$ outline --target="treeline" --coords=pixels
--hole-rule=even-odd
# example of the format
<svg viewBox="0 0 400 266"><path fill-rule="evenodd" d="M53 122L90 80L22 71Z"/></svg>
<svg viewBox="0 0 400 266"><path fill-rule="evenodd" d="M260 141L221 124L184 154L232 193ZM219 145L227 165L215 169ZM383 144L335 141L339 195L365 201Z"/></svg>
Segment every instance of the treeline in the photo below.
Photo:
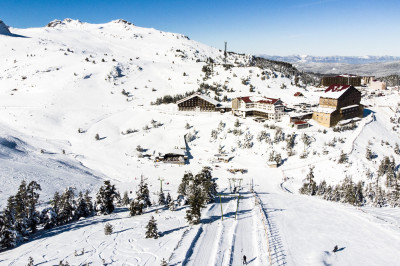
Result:
<svg viewBox="0 0 400 266"><path fill-rule="evenodd" d="M39 211L37 207L39 200L40 185L36 182L32 181L28 184L23 180L16 194L8 198L7 204L0 216L0 250L11 248L24 241L28 240L28 236L37 232L38 228L41 227L45 230L79 220L80 218L92 216L96 214L108 214L114 212L114 204L120 200L119 194L116 190L114 185L111 185L109 181L104 181L104 185L101 186L96 196L96 200L92 201L88 191L84 192L80 191L77 198L75 189L71 187L66 188L63 193L56 192L49 206Z"/></svg>
<svg viewBox="0 0 400 266"><path fill-rule="evenodd" d="M178 101L195 93L195 91L191 91L183 94L179 94L171 96L172 95L166 95L162 97L158 98L157 98L155 102L151 102L151 105L157 105L166 104L175 103Z"/></svg>
<svg viewBox="0 0 400 266"><path fill-rule="evenodd" d="M273 71L280 72L285 76L290 78L291 77L298 77L298 80L303 82L303 84L319 85L322 75L323 74L311 73L307 73L300 71L291 64L286 62L276 61L263 58L259 57L253 57L252 61L251 66L255 66L264 69L269 69Z"/></svg>
<svg viewBox="0 0 400 266"><path fill-rule="evenodd" d="M327 185L326 180L318 184L314 181L313 167L310 167L309 172L306 177L306 180L299 191L302 194L313 196L319 196L326 200L337 202L347 203L356 206L360 206L371 205L377 207L382 207L387 206L396 207L400 207L400 179L396 174L394 160L390 160L386 156L382 161L378 171L378 174L375 180L367 185L361 181L354 183L351 177L347 176L340 184L334 185ZM385 183L387 190L384 189L380 184L380 179L386 175ZM371 173L367 173L369 176Z"/></svg>
<svg viewBox="0 0 400 266"><path fill-rule="evenodd" d="M78 193L76 198L76 190L70 186L62 193L56 192L48 207L38 211L40 185L34 181L27 183L22 181L17 193L9 198L6 206L0 216L0 251L15 247L23 241L27 241L29 236L35 233L40 229L45 230L77 221L83 217L88 217L96 215L107 215L113 213L117 206L129 206L130 217L143 214L144 209L156 204L151 202L148 185L142 177L137 189L135 199L130 199L126 190L122 198L111 181L105 181L98 191L94 201L90 196L88 191ZM212 202L217 194L217 186L211 175L210 168L206 167L194 176L189 172L185 173L180 184L176 201L172 199L169 192L166 197L161 187L158 197L158 205L168 207L171 211L175 210L177 205L189 205L186 215L187 221L191 224L199 224L201 217L201 210L208 203ZM158 238L156 223L153 216L147 227L146 237ZM105 234L112 234L112 226L109 224L105 225Z"/></svg>

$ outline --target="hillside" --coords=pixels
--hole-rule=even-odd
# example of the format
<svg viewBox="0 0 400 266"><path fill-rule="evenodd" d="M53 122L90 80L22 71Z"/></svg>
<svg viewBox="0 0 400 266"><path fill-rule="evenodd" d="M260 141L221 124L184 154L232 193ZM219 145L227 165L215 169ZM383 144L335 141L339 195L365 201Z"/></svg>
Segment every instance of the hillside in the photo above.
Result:
<svg viewBox="0 0 400 266"><path fill-rule="evenodd" d="M365 189L370 184L378 184L389 193L392 189L385 184L386 176L378 176L379 166L384 156L392 156L395 162L400 162L400 156L395 147L399 143L398 122L399 91L391 89L379 97L362 87L365 116L352 130L338 132L325 128L312 121L309 129L296 130L288 124L288 119L259 123L250 118L238 118L228 113L179 112L175 103L152 105L166 95L175 96L200 90L225 103L238 96L263 96L281 99L288 108L300 103L317 104L322 91L315 87L318 77L307 73L296 79L300 72L290 64L258 59L250 55L228 53L226 66L223 51L194 41L183 35L138 27L122 19L103 24L92 24L68 19L53 21L43 28L11 29L13 36L0 35L0 111L0 179L2 183L0 206L2 210L9 196L15 194L22 180L35 180L41 184L40 207L46 207L56 191L62 192L67 186L76 187L76 192L88 189L93 198L105 179L111 180L121 193L127 191L132 199L142 175L148 183L152 202L157 200L161 177L164 191L176 199L178 187L185 172L198 173L205 166L210 166L220 192L227 196L203 208L201 225L189 226L184 218L188 206L179 206L175 212L158 205L147 208L143 215L130 217L127 206L118 207L112 215L94 216L30 235L30 241L2 253L0 262L9 265L26 264L30 256L40 265L53 265L64 259L73 265L106 263L112 265L159 265L163 257L172 265L242 265L241 258L245 253L251 265L353 265L394 265L398 260L397 251L400 247L400 212L388 201L378 209L375 198L366 198L363 206L357 207L341 202L326 201L320 196L311 197L298 193L312 165L317 184L324 180L332 186L342 183L346 176L351 176L354 183L361 181ZM186 136L190 161L184 166L158 163L148 158L182 145ZM161 236L157 240L144 238L145 227L151 215L156 218ZM239 210L236 215L237 194L231 194L232 181L228 178L241 178ZM282 165L276 169L269 168L268 162L272 152L282 156ZM232 158L228 163L216 162L216 155L222 150ZM106 221L114 225L114 233L108 237L102 231ZM365 158L367 145L375 154L371 160ZM338 163L342 150L346 155L346 162ZM231 169L247 169L242 173L232 173ZM334 245L339 245L340 252L332 253ZM294 97L299 90L305 97ZM252 182L256 193L251 193ZM225 215L221 222L221 210Z"/></svg>

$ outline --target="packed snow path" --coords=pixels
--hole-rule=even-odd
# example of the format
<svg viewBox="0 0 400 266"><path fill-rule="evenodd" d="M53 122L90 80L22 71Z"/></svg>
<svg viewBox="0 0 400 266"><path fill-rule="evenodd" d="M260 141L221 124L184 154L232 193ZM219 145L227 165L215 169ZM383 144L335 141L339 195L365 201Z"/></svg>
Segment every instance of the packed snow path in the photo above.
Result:
<svg viewBox="0 0 400 266"><path fill-rule="evenodd" d="M254 207L254 198L252 194L246 192L240 194L239 208L237 215L237 220L235 220L235 216L237 204L237 196L228 196L222 197L222 208L224 215L223 222L221 219L221 207L219 203L215 203L207 212L200 229L200 235L194 238L192 243L190 252L187 253L188 257L183 261L183 265L242 265L243 255L246 255L249 265L265 265L266 259L262 258L261 251L265 243L262 238L262 225L259 218L256 214Z"/></svg>

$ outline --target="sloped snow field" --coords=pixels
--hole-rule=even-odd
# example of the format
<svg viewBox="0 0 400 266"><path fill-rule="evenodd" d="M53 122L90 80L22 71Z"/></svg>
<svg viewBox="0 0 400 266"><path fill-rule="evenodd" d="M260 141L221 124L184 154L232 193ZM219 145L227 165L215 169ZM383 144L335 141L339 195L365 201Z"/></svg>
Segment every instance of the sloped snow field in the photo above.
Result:
<svg viewBox="0 0 400 266"><path fill-rule="evenodd" d="M250 118L239 118L242 135L235 136L232 132L237 118L229 113L178 112L175 104L150 105L159 97L197 90L204 77L202 68L209 57L215 59L214 73L205 83L225 85L227 89L221 91L221 98L254 95L279 98L289 106L303 102L318 103L320 88L294 86L293 80L278 73L249 66L250 56L230 54L227 61L235 66L228 70L222 68L223 52L191 40L182 35L137 27L120 20L96 25L66 19L54 27L9 30L16 36L0 36L0 204L2 210L9 196L15 194L22 180L35 180L42 186L40 207L46 207L55 191L61 192L68 186L76 187L76 191L87 190L94 196L104 180L111 180L121 192L128 191L132 199L142 174L149 184L152 200L156 201L161 177L164 191L176 199L179 182L187 170L195 174L205 166L210 166L224 197L204 208L201 225L189 226L184 218L187 207L180 207L174 212L158 206L147 209L144 215L131 217L127 208L117 208L112 215L92 217L48 230L42 230L31 236L29 241L0 254L0 265L26 265L30 256L36 265L57 265L62 260L74 265L159 265L164 257L170 265L241 265L243 254L251 265L400 265L400 210L396 208L355 207L298 194L298 191L312 164L317 182L324 180L329 184L337 184L350 174L354 181L372 182L365 174L368 169L375 173L383 156L393 156L398 163L400 158L394 151L394 145L400 142L398 132L392 129L391 117L397 117L397 108L400 98L396 90L385 91L386 96L369 98L370 92L364 88L365 116L354 131L334 132L311 121L312 127L298 131L289 126L287 121L259 123ZM151 156L182 145L186 133L195 137L189 143L189 163L183 166L158 163L141 156L135 148L139 145ZM269 127L275 124L281 128L284 134L296 134L294 156L287 156L285 141L271 144L256 139L263 129L273 140L276 130ZM161 238L145 239L145 226L152 215L156 218ZM276 169L268 167L267 163L271 150L282 153L283 165ZM242 178L239 205L236 194L230 193L232 184L229 178ZM233 158L229 163L214 162L220 147ZM364 157L368 144L377 156L370 162ZM342 149L349 156L349 164L337 164ZM104 235L104 226L107 221L115 227L112 235ZM239 148L248 136L254 145L249 149ZM306 148L301 139L303 132L310 136L311 144ZM245 173L232 174L228 169L247 169ZM252 93L242 80L247 80L255 87ZM333 138L340 139L334 147L327 145ZM219 131L217 139L211 139L212 129ZM300 155L305 149L309 156L301 160ZM138 130L130 134L121 134L129 129ZM305 97L293 97L300 90ZM337 253L331 251L336 244L340 248ZM253 181L255 194L251 192L250 185Z"/></svg>

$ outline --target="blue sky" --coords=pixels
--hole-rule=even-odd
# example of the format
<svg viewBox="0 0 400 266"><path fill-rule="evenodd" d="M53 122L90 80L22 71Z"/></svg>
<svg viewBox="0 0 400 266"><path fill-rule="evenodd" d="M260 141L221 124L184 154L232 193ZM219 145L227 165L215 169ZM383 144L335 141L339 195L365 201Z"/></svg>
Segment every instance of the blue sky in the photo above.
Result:
<svg viewBox="0 0 400 266"><path fill-rule="evenodd" d="M73 18L92 23L102 23L121 18L125 19L140 27L150 27L165 31L182 33L197 41L222 49L226 40L230 51L257 54L282 55L300 54L317 55L389 55L400 56L400 0L288 0L205 0L199 1L183 0L79 0L0 0L0 17L7 25L20 28L44 26L53 19Z"/></svg>

